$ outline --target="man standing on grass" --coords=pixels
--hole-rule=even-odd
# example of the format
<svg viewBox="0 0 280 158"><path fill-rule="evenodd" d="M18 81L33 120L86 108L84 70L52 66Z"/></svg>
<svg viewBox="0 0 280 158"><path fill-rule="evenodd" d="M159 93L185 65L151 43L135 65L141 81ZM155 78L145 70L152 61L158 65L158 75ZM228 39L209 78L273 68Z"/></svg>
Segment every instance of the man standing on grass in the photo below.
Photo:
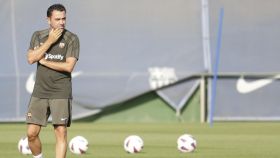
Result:
<svg viewBox="0 0 280 158"><path fill-rule="evenodd" d="M76 35L65 29L66 19L66 10L64 6L60 4L54 4L47 9L47 20L50 28L43 30L34 32L34 33L31 39L30 46L28 51L27 58L29 64L37 63L36 79L34 89L31 97L26 116L28 142L34 158L43 158L41 140L40 142L39 134L42 126L47 126L48 116L52 115L52 122L56 139L56 158L65 158L67 149L67 127L71 125L72 92L71 73L79 57L79 40Z"/></svg>

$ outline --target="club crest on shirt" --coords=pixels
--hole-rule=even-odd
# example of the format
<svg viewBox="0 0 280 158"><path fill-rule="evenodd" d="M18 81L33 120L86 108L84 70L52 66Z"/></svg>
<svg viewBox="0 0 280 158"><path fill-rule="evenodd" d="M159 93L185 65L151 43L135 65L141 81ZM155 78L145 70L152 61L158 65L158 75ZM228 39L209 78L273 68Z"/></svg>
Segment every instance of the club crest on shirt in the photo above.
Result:
<svg viewBox="0 0 280 158"><path fill-rule="evenodd" d="M63 42L59 43L59 48L64 48L65 47L65 43L61 43Z"/></svg>

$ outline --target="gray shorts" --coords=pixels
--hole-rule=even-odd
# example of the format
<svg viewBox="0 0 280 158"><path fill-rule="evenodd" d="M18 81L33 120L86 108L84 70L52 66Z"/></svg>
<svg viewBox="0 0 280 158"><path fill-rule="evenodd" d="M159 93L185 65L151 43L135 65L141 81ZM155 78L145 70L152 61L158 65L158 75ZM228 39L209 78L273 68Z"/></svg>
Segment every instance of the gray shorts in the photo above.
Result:
<svg viewBox="0 0 280 158"><path fill-rule="evenodd" d="M72 99L47 99L43 98L31 97L30 102L28 107L28 111L26 115L26 123L36 124L38 125L47 126L48 119L51 114L52 120L52 124L55 125L64 125L68 127L70 126L71 122L72 101Z"/></svg>

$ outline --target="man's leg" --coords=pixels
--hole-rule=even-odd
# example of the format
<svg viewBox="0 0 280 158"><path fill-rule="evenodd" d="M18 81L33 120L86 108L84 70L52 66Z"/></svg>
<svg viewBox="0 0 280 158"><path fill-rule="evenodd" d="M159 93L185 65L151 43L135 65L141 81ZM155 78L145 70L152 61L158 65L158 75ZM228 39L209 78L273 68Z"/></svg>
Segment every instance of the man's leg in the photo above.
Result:
<svg viewBox="0 0 280 158"><path fill-rule="evenodd" d="M27 127L27 131L28 143L34 157L35 156L36 156L42 153L41 141L40 140L39 135L41 128L41 126L40 125L32 124L28 124Z"/></svg>
<svg viewBox="0 0 280 158"><path fill-rule="evenodd" d="M64 125L54 125L54 130L56 138L56 158L64 158L66 157L67 145L67 127Z"/></svg>

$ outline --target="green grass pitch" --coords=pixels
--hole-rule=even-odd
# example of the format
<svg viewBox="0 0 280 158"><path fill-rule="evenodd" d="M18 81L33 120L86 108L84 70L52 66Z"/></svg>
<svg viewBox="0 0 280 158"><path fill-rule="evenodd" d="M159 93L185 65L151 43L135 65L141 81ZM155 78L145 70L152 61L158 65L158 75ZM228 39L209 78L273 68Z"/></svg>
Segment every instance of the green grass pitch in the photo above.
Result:
<svg viewBox="0 0 280 158"><path fill-rule="evenodd" d="M211 128L208 124L190 123L104 123L86 123L74 122L68 131L68 137L69 139L77 135L81 135L88 139L89 143L89 148L86 154L81 156L72 154L68 149L67 158L151 158L238 158L279 158L280 154L280 124L277 122L216 122ZM0 125L0 149L1 157L10 158L26 158L31 156L22 155L18 152L17 147L18 140L25 135L26 128L25 124L9 124L5 123ZM43 144L43 148L44 158L54 158L54 145L55 141L52 127L49 123L48 127L42 129L40 137ZM180 153L176 147L176 141L179 136L185 133L190 133L195 137L198 143L197 149L192 153ZM132 134L136 134L142 137L144 141L144 148L140 153L134 154L128 154L123 149L123 142L126 136Z"/></svg>

